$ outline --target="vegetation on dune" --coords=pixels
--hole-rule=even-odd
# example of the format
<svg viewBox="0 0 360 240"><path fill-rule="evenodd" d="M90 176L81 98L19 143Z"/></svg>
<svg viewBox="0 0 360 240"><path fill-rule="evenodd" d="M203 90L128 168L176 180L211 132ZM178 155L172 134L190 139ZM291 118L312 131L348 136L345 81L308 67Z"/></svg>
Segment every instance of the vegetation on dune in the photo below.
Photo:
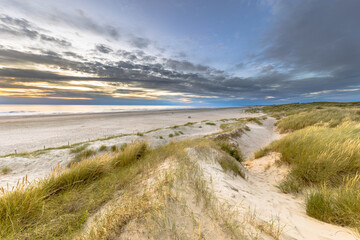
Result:
<svg viewBox="0 0 360 240"><path fill-rule="evenodd" d="M75 154L71 161L66 165L69 167L74 163L77 163L83 160L84 159L88 158L95 155L96 153L97 152L91 149L87 149L87 147L90 145L88 144L84 144L70 150L70 151L71 154Z"/></svg>
<svg viewBox="0 0 360 240"><path fill-rule="evenodd" d="M256 158L266 155L270 151L276 151L281 153L281 161L291 165L290 173L278 186L284 192L299 192L305 189L309 191L306 200L306 208L307 214L325 222L354 227L360 231L360 133L360 102L354 103L323 103L293 104L263 107L263 111L282 118L277 122L278 129L282 132L290 132L288 135L264 148L259 150L255 154Z"/></svg>
<svg viewBox="0 0 360 240"><path fill-rule="evenodd" d="M146 144L142 143L135 143L118 152L115 157L105 154L96 158L73 164L67 169L58 168L53 170L49 176L44 179L27 186L26 179L12 190L1 189L2 195L0 198L0 235L1 239L67 239L82 226L88 215L94 212L102 204L110 199L115 191L125 187L128 182L144 167L138 162L146 153Z"/></svg>
<svg viewBox="0 0 360 240"><path fill-rule="evenodd" d="M165 198L163 188L156 190L152 189L151 196L146 192L141 195L135 195L134 190L144 183L138 183L147 179L140 178L153 171L160 164L171 158L173 164L175 159L184 163L175 173L193 177L193 181L189 181L201 199L205 198L204 203L208 204L212 201L203 182L192 167L193 171L183 172L192 165L187 159L186 148L215 148L221 150L216 142L206 139L196 139L169 144L150 150L145 142L141 142L125 145L114 153L105 153L73 164L68 168L63 169L60 166L52 171L47 177L29 185L25 179L12 190L1 189L0 204L0 239L70 239L74 237L80 239L107 239L111 236L116 236L130 220L138 218L151 211L155 215L165 210L160 210L169 204L153 206L152 202ZM81 235L82 227L89 218L103 205L113 199L115 195L120 199L119 205L115 204L114 209L104 223L100 222L92 228L89 235ZM229 155L225 155L217 160L224 169L233 171L239 175L243 174L236 160ZM164 178L164 184L171 188L171 178ZM223 222L224 226L232 226L235 224ZM171 197L171 202L177 201L175 197ZM122 192L121 196L116 195L118 191ZM154 194L160 194L156 198ZM163 229L169 229L165 225Z"/></svg>
<svg viewBox="0 0 360 240"><path fill-rule="evenodd" d="M331 128L335 127L342 123L346 121L356 121L360 122L360 115L356 113L359 111L356 109L349 109L332 108L328 109L320 109L322 110L315 109L310 111L302 112L290 115L281 119L277 124L278 129L282 132L292 131L301 129L306 127L315 125L320 126L327 126Z"/></svg>
<svg viewBox="0 0 360 240"><path fill-rule="evenodd" d="M216 142L220 148L231 156L239 162L242 162L243 160L243 158L240 149L237 148L237 147L230 143L225 141L216 141Z"/></svg>
<svg viewBox="0 0 360 240"><path fill-rule="evenodd" d="M101 145L99 149L100 152L105 151L107 150L107 146L105 145Z"/></svg>

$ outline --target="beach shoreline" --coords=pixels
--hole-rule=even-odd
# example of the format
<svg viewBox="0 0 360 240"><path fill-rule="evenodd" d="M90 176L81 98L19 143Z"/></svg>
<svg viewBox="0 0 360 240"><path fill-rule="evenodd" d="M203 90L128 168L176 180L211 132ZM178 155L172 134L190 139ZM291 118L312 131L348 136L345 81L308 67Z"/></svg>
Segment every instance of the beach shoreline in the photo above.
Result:
<svg viewBox="0 0 360 240"><path fill-rule="evenodd" d="M147 131L157 128L169 127L170 126L184 124L188 122L197 122L207 120L212 121L227 118L242 117L247 107L232 107L230 108L213 108L161 110L132 111L120 112L90 113L73 114L41 115L7 116L0 117L0 156L13 153L27 152L45 148L56 147L123 134L130 134Z"/></svg>

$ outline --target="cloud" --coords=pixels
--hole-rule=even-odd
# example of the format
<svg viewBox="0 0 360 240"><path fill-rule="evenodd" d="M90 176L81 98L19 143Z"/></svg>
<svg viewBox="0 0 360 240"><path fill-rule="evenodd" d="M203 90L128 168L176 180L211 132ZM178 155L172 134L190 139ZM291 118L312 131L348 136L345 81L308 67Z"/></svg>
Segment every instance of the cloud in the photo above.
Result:
<svg viewBox="0 0 360 240"><path fill-rule="evenodd" d="M41 33L40 38L41 40L54 43L64 47L68 47L72 45L70 42L65 40L53 37L48 35L42 34Z"/></svg>
<svg viewBox="0 0 360 240"><path fill-rule="evenodd" d="M337 0L323 0L287 1L277 1L277 11L274 17L273 26L265 39L266 49L260 54L260 60L273 61L280 62L287 67L300 71L327 72L345 71L357 68L360 64L360 31L358 25L360 21L360 15L358 9L360 9L360 1L356 0L339 1Z"/></svg>
<svg viewBox="0 0 360 240"><path fill-rule="evenodd" d="M141 37L137 37L132 35L129 35L130 37L129 43L133 46L140 49L146 49L151 43L151 41L149 39Z"/></svg>
<svg viewBox="0 0 360 240"><path fill-rule="evenodd" d="M114 51L110 48L111 47L106 46L103 44L97 44L95 47L96 50L102 53L106 54Z"/></svg>
<svg viewBox="0 0 360 240"><path fill-rule="evenodd" d="M97 44L92 43L89 49L78 50L69 40L53 35L50 31L39 28L26 19L0 15L1 35L26 38L43 43L56 44L60 50L49 48L40 49L30 48L21 51L5 46L0 47L0 85L4 92L10 89L33 89L51 97L99 99L124 98L141 98L173 101L194 102L194 99L210 101L217 99L239 101L249 99L272 101L305 99L340 97L347 98L358 98L360 83L360 32L356 24L360 19L356 11L360 6L358 2L353 0L346 1L304 0L306 2L277 0L271 23L273 24L264 41L265 46L256 57L249 60L253 65L255 73L249 77L240 77L212 67L182 59L186 54L168 58L149 54L153 41L130 33L120 28L98 23L81 11L74 15L56 13L48 13L47 19L54 22L73 26L72 30L81 29L80 35L88 31L107 38ZM79 88L68 88L64 86L78 82L83 89L89 87L94 90L79 93ZM118 49L114 43L121 40L137 49ZM234 66L238 70L248 70L249 65L245 61Z"/></svg>
<svg viewBox="0 0 360 240"><path fill-rule="evenodd" d="M28 20L21 18L14 18L4 14L0 16L0 22L3 22L0 25L0 35L9 35L17 37L24 37L29 38L33 40L38 38L43 41L56 44L63 47L68 47L72 45L69 41L51 36L47 34L42 33L38 32L43 30L37 27L29 22Z"/></svg>

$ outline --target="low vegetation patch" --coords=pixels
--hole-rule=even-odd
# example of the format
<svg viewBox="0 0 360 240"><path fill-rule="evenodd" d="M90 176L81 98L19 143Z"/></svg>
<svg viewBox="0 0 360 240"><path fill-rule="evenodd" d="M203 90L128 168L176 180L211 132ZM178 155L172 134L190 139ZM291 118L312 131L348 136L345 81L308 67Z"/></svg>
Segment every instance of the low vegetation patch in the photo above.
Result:
<svg viewBox="0 0 360 240"><path fill-rule="evenodd" d="M4 167L2 167L1 170L1 174L4 175L10 173L12 171L11 168L10 168L6 166Z"/></svg>

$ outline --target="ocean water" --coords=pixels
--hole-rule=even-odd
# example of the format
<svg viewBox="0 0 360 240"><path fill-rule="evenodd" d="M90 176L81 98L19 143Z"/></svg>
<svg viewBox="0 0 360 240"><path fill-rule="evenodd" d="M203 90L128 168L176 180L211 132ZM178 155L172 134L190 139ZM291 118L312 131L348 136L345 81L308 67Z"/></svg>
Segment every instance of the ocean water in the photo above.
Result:
<svg viewBox="0 0 360 240"><path fill-rule="evenodd" d="M11 116L34 115L45 115L68 114L93 113L119 112L132 111L162 110L180 109L191 108L188 106L173 106L151 105L20 105L0 104L0 116Z"/></svg>

